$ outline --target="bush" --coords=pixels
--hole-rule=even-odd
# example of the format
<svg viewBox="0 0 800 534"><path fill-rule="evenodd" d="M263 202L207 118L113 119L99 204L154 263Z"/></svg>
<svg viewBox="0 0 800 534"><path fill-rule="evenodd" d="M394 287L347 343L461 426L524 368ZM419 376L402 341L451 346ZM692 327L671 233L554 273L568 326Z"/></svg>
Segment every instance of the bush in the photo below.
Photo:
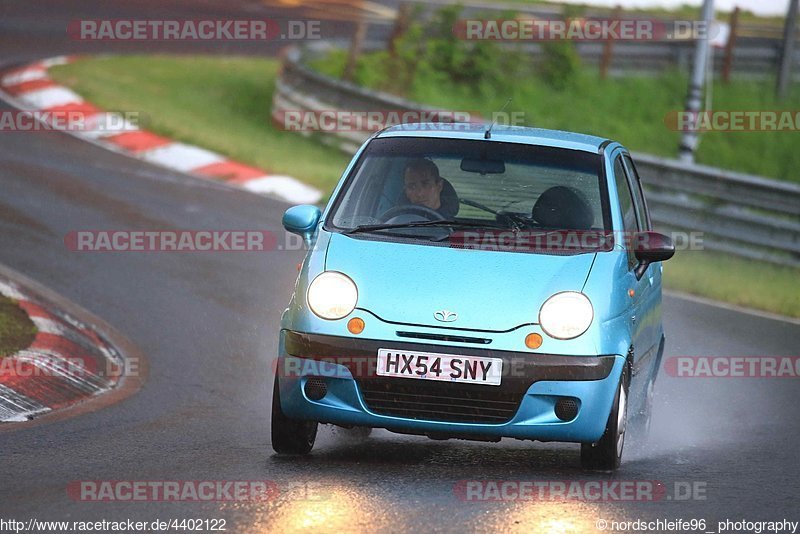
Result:
<svg viewBox="0 0 800 534"><path fill-rule="evenodd" d="M462 8L456 4L440 8L429 21L416 20L409 25L405 33L394 41L394 54L382 51L363 54L359 59L354 78L356 84L405 96L419 85L428 86L432 83L457 86L474 95L491 95L498 92L505 94L510 92L508 81L535 74L529 57L522 49L488 40L472 41L461 38L454 29L460 20ZM544 44L544 55L538 74L550 87L563 88L573 82L580 67L580 60L571 42L549 42ZM326 59L312 62L312 67L330 75L342 76L347 52L334 49ZM515 13L505 12L502 19L515 18Z"/></svg>
<svg viewBox="0 0 800 534"><path fill-rule="evenodd" d="M542 44L542 60L539 71L542 79L549 86L555 89L564 89L572 85L578 76L580 70L581 64L580 58L572 41L548 41Z"/></svg>
<svg viewBox="0 0 800 534"><path fill-rule="evenodd" d="M413 23L408 31L398 42L398 58L403 64L397 66L397 71L409 77L407 87L413 84L417 76L423 75L427 77L433 76L438 78L442 75L451 82L469 87L473 92L478 91L487 81L492 84L498 83L508 73L502 70L503 62L509 60L508 54L502 53L496 43L488 41L468 41L459 37L454 30L460 18L461 6L453 5L440 8L428 23Z"/></svg>

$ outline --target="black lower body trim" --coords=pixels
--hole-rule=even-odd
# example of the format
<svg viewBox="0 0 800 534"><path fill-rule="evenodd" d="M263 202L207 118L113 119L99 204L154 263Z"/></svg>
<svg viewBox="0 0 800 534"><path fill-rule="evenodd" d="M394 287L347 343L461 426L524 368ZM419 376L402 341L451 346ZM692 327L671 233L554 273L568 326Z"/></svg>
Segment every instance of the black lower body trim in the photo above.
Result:
<svg viewBox="0 0 800 534"><path fill-rule="evenodd" d="M365 404L373 413L408 418L455 422L505 423L514 417L524 395L535 381L576 381L601 380L609 376L615 361L615 356L571 356L503 351L473 347L453 347L413 342L384 341L309 334L285 331L285 347L287 355L346 366L355 379ZM500 386L377 376L377 353L380 348L391 348L398 351L448 353L469 356L500 358L503 362L502 382Z"/></svg>

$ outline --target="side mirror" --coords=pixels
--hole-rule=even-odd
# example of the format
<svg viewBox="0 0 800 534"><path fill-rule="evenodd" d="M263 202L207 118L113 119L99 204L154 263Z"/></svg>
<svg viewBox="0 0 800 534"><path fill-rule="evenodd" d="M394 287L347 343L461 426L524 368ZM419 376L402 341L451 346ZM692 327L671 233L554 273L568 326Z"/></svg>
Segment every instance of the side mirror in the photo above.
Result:
<svg viewBox="0 0 800 534"><path fill-rule="evenodd" d="M656 232L637 232L634 236L632 243L635 256L639 262L635 270L636 277L640 280L650 263L669 260L674 254L675 250L674 245L670 237Z"/></svg>
<svg viewBox="0 0 800 534"><path fill-rule="evenodd" d="M282 224L287 231L302 236L306 244L310 246L311 239L321 216L321 211L317 206L309 205L300 205L289 208L284 214L282 220Z"/></svg>

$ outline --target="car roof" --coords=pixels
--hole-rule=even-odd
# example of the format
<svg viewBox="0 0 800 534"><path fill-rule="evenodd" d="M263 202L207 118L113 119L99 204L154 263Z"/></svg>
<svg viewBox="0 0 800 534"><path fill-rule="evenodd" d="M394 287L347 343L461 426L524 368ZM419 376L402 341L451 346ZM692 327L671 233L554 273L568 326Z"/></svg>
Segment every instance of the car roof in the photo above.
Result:
<svg viewBox="0 0 800 534"><path fill-rule="evenodd" d="M491 131L491 141L516 143L567 148L597 153L602 145L612 142L606 138L572 132L518 126L494 125ZM435 123L420 123L400 124L384 129L375 136L379 138L398 137L420 137L483 140L488 125L484 123L447 123L441 122Z"/></svg>

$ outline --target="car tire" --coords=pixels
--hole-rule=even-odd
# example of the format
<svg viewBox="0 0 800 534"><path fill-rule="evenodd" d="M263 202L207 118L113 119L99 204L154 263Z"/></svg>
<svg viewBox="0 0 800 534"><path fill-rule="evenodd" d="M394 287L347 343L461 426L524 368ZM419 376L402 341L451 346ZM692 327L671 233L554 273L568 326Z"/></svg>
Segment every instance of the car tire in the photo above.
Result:
<svg viewBox="0 0 800 534"><path fill-rule="evenodd" d="M277 375L274 381L271 417L271 440L274 451L280 454L304 455L311 451L315 442L318 426L318 422L292 419L285 416L281 408L278 381Z"/></svg>
<svg viewBox="0 0 800 534"><path fill-rule="evenodd" d="M620 466L625 437L627 422L627 410L628 376L626 368L621 377L604 433L597 443L581 443L581 464L584 469L595 470L615 470Z"/></svg>

